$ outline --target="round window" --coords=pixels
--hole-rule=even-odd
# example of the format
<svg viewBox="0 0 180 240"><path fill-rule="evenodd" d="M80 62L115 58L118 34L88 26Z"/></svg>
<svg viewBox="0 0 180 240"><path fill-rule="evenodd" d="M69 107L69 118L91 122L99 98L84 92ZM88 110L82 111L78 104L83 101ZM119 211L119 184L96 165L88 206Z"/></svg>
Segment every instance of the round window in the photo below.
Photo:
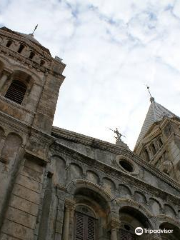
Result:
<svg viewBox="0 0 180 240"><path fill-rule="evenodd" d="M133 172L134 168L133 170L133 165L126 160L124 159L123 159L119 161L120 166L125 170L129 172Z"/></svg>

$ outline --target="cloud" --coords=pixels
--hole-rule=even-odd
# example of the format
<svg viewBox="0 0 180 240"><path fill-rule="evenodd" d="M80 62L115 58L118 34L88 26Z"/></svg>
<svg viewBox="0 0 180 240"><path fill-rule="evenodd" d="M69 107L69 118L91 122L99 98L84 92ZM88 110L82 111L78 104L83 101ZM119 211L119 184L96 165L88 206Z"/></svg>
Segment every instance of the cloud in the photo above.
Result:
<svg viewBox="0 0 180 240"><path fill-rule="evenodd" d="M19 32L30 33L38 22L39 26L35 37L45 46L50 49L53 56L58 55L67 65L64 73L66 78L61 88L55 117L54 125L102 139L114 143L113 134L108 128L119 127L120 131L126 136L125 140L132 149L139 133L149 105L149 97L144 84L150 84L152 93L157 101L178 115L178 105L180 94L179 80L180 76L179 56L180 44L180 29L179 2L170 0L128 0L124 1L114 0L110 1L96 0L92 1L88 0L60 0L30 0L26 1L20 0L2 1L0 3L0 25L4 25Z"/></svg>

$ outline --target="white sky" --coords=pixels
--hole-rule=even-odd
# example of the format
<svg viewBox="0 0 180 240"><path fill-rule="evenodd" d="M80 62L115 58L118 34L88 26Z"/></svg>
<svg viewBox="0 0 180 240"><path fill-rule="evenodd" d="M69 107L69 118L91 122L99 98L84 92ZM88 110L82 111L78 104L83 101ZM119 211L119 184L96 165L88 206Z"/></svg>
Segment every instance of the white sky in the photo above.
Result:
<svg viewBox="0 0 180 240"><path fill-rule="evenodd" d="M41 44L50 49L52 55L61 57L67 66L64 72L66 78L61 88L55 117L54 125L77 132L114 143L113 133L108 129L118 127L121 133L125 135L124 141L133 149L150 103L145 84L150 85L152 94L157 102L161 104L176 114L180 116L180 1L173 0L85 0L65 0L0 0L0 27L5 26L13 30L26 33L31 33L36 24L40 24L34 36Z"/></svg>

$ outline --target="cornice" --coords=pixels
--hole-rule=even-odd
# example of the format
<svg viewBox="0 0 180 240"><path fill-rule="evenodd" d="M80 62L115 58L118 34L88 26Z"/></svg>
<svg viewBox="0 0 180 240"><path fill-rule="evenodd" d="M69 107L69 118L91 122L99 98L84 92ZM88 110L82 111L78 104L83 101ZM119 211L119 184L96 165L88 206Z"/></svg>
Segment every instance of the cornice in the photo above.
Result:
<svg viewBox="0 0 180 240"><path fill-rule="evenodd" d="M22 55L21 55L14 51L1 45L0 46L0 52L9 57L11 57L17 61L28 67L36 69L36 71L38 71L42 72L47 75L48 74L50 74L56 77L61 77L62 79L62 81L65 77L60 73L55 72L50 69L51 63L51 62L55 60L52 57L51 60L49 63L50 66L48 67L42 66L34 61L27 58ZM61 69L61 73L64 69L66 64L60 63ZM55 62L57 62L56 59Z"/></svg>
<svg viewBox="0 0 180 240"><path fill-rule="evenodd" d="M133 159L134 162L142 167L157 177L161 179L165 182L169 184L173 187L179 191L180 189L180 184L173 180L163 173L162 173L157 169L154 167L149 163L141 158L130 150L127 149L111 143L97 139L67 130L58 128L53 126L52 131L52 136L56 137L57 139L56 141L58 142L58 139L61 139L69 140L76 143L80 143L91 147L100 149L106 151L108 151L114 154L119 155L124 155L128 157L129 158Z"/></svg>
<svg viewBox="0 0 180 240"><path fill-rule="evenodd" d="M20 34L22 33L15 32L9 29L7 29L8 31L1 29L0 28L1 32L0 30L0 36L7 37L24 43L25 44L32 45L30 46L34 47L34 49L38 50L39 53L43 56L50 59L52 58L50 53L49 49L48 49L40 44L39 42L39 44L35 42L31 41L27 38L24 36Z"/></svg>
<svg viewBox="0 0 180 240"><path fill-rule="evenodd" d="M75 159L79 162L84 163L91 167L92 170L92 166L93 167L103 172L107 175L114 178L122 183L129 184L130 186L134 185L133 187L137 189L141 189L148 194L151 193L153 196L160 197L174 203L178 205L180 200L180 198L175 196L174 195L169 193L165 193L164 191L145 182L120 170L99 161L86 156L81 153L69 148L66 146L56 142L51 146L51 152L52 150L55 152L57 151L61 153L61 155L63 154L67 155L71 158ZM180 188L172 186L174 187L174 188L180 192Z"/></svg>

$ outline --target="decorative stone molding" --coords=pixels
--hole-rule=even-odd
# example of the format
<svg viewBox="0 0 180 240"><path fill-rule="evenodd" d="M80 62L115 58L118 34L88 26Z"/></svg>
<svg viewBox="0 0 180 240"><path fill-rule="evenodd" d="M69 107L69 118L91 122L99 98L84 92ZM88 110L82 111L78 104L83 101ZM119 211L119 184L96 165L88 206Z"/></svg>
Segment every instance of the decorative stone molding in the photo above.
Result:
<svg viewBox="0 0 180 240"><path fill-rule="evenodd" d="M171 202L175 204L179 205L179 198L174 196L169 193L165 193L162 190L152 186L145 182L138 179L133 176L132 175L130 179L128 174L123 171L121 171L106 164L91 158L82 154L83 153L78 153L74 150L56 142L51 146L51 153L52 151L55 155L56 152L61 152L61 153L65 158L68 157L72 158L72 155L74 160L74 161L83 162L81 163L89 165L92 170L92 164L95 169L110 175L117 179L121 179L120 180L122 184L127 184L131 186L139 191L140 190L145 193L152 196L167 200L167 202ZM178 190L177 184L176 182L176 187Z"/></svg>
<svg viewBox="0 0 180 240"><path fill-rule="evenodd" d="M153 216L153 214L141 204L136 202L131 199L121 199L119 198L115 200L119 206L120 208L120 209L125 206L129 206L134 208L138 210L139 211L140 211L148 218L152 218Z"/></svg>
<svg viewBox="0 0 180 240"><path fill-rule="evenodd" d="M119 219L118 218L114 218L112 217L109 221L107 225L107 229L112 230L112 229L116 229L120 228L121 223Z"/></svg>
<svg viewBox="0 0 180 240"><path fill-rule="evenodd" d="M65 207L69 209L70 210L74 210L75 209L75 205L76 203L74 200L70 199L65 199Z"/></svg>
<svg viewBox="0 0 180 240"><path fill-rule="evenodd" d="M91 137L84 136L84 135L73 132L55 127L53 127L52 131L52 135L57 138L56 142L56 146L53 146L53 148L58 149L58 145L61 150L60 144L62 143L58 143L58 139L64 139L80 143L93 147L93 146L102 150L108 151L113 153L117 155L122 155L127 157L131 159L132 158L134 163L135 163L152 173L154 175L160 178L165 182L169 184L173 187L178 190L180 190L180 184L179 184L172 179L170 178L166 175L162 173L157 169L156 169L149 163L145 161L138 156L134 153L129 150L116 146L118 145L113 144L97 139L95 139ZM74 153L74 150L67 147L68 146L62 146L68 150L66 151L73 151ZM91 159L92 162L95 159ZM79 153L79 155L83 155L81 154ZM84 157L88 158L87 156Z"/></svg>

